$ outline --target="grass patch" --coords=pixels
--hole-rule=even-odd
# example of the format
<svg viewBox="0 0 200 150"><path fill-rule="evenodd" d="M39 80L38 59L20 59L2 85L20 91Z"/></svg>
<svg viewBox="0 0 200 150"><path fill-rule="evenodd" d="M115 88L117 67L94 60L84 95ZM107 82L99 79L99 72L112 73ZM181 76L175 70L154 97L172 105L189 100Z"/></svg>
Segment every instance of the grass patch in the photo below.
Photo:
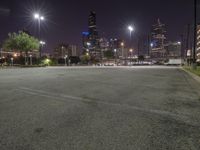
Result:
<svg viewBox="0 0 200 150"><path fill-rule="evenodd" d="M200 65L199 67L198 65L196 70L192 69L192 67L188 66L184 66L183 68L188 71L190 71L190 72L199 76L200 76Z"/></svg>

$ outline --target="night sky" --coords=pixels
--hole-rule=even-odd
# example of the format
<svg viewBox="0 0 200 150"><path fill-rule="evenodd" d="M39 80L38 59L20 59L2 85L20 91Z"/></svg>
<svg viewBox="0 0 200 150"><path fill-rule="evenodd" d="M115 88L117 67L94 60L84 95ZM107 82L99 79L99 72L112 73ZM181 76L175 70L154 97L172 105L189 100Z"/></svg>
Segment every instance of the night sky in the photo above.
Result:
<svg viewBox="0 0 200 150"><path fill-rule="evenodd" d="M46 1L32 0L0 0L0 43L7 37L8 32L16 32L24 28L30 31L33 35L37 36L37 25L32 16L34 12L39 12L44 15L46 19L42 24L42 37L47 43L46 51L51 51L58 44L63 42L65 43L81 45L81 34L83 31L87 31L88 17L90 10L96 11L97 15L97 22L98 30L102 36L110 38L113 37L127 39L128 36L127 25L132 24L135 26L135 40L137 35L149 34L152 25L156 22L157 18L160 18L161 22L167 24L167 36L169 40L179 40L182 33L185 32L186 25L189 23L193 24L193 4L192 0L120 0L71 0L73 1L65 0L50 0Z"/></svg>

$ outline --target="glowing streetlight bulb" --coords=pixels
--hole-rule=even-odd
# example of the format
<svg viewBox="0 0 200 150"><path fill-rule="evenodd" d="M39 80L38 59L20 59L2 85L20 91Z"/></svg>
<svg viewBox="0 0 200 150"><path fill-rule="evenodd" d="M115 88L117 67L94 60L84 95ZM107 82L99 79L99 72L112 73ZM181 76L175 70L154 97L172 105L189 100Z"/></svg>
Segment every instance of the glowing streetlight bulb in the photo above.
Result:
<svg viewBox="0 0 200 150"><path fill-rule="evenodd" d="M34 16L35 19L39 19L40 15L37 13L35 13Z"/></svg>
<svg viewBox="0 0 200 150"><path fill-rule="evenodd" d="M44 17L42 16L41 15L40 20L44 20Z"/></svg>
<svg viewBox="0 0 200 150"><path fill-rule="evenodd" d="M89 42L87 42L87 46L91 46L91 43Z"/></svg>
<svg viewBox="0 0 200 150"><path fill-rule="evenodd" d="M47 44L43 41L40 41L41 46L42 45L43 45Z"/></svg>
<svg viewBox="0 0 200 150"><path fill-rule="evenodd" d="M131 32L135 29L131 26L128 26L128 30Z"/></svg>
<svg viewBox="0 0 200 150"><path fill-rule="evenodd" d="M16 53L12 56L17 57L18 55Z"/></svg>

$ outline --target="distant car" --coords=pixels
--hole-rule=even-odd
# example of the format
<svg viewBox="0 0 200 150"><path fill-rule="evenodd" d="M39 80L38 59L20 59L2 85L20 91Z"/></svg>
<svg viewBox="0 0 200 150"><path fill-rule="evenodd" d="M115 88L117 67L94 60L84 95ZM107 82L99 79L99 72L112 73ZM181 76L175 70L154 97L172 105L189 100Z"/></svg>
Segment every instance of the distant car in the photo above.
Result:
<svg viewBox="0 0 200 150"><path fill-rule="evenodd" d="M113 63L105 63L104 66L115 66L115 64Z"/></svg>
<svg viewBox="0 0 200 150"><path fill-rule="evenodd" d="M102 66L102 64L101 63L97 63L96 66Z"/></svg>

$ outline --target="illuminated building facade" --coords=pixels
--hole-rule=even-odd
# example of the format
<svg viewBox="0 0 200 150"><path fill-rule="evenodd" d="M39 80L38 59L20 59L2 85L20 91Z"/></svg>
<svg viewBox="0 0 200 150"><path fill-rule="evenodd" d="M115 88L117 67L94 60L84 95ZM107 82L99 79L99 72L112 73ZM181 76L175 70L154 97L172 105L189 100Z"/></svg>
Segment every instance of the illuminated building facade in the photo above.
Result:
<svg viewBox="0 0 200 150"><path fill-rule="evenodd" d="M200 24L198 24L197 27L197 62L200 62Z"/></svg>
<svg viewBox="0 0 200 150"><path fill-rule="evenodd" d="M167 54L167 52L165 48L166 40L166 34L165 25L160 22L160 19L158 19L157 24L156 24L152 26L151 43L151 49L150 54L152 59L161 60L161 61L166 58Z"/></svg>

